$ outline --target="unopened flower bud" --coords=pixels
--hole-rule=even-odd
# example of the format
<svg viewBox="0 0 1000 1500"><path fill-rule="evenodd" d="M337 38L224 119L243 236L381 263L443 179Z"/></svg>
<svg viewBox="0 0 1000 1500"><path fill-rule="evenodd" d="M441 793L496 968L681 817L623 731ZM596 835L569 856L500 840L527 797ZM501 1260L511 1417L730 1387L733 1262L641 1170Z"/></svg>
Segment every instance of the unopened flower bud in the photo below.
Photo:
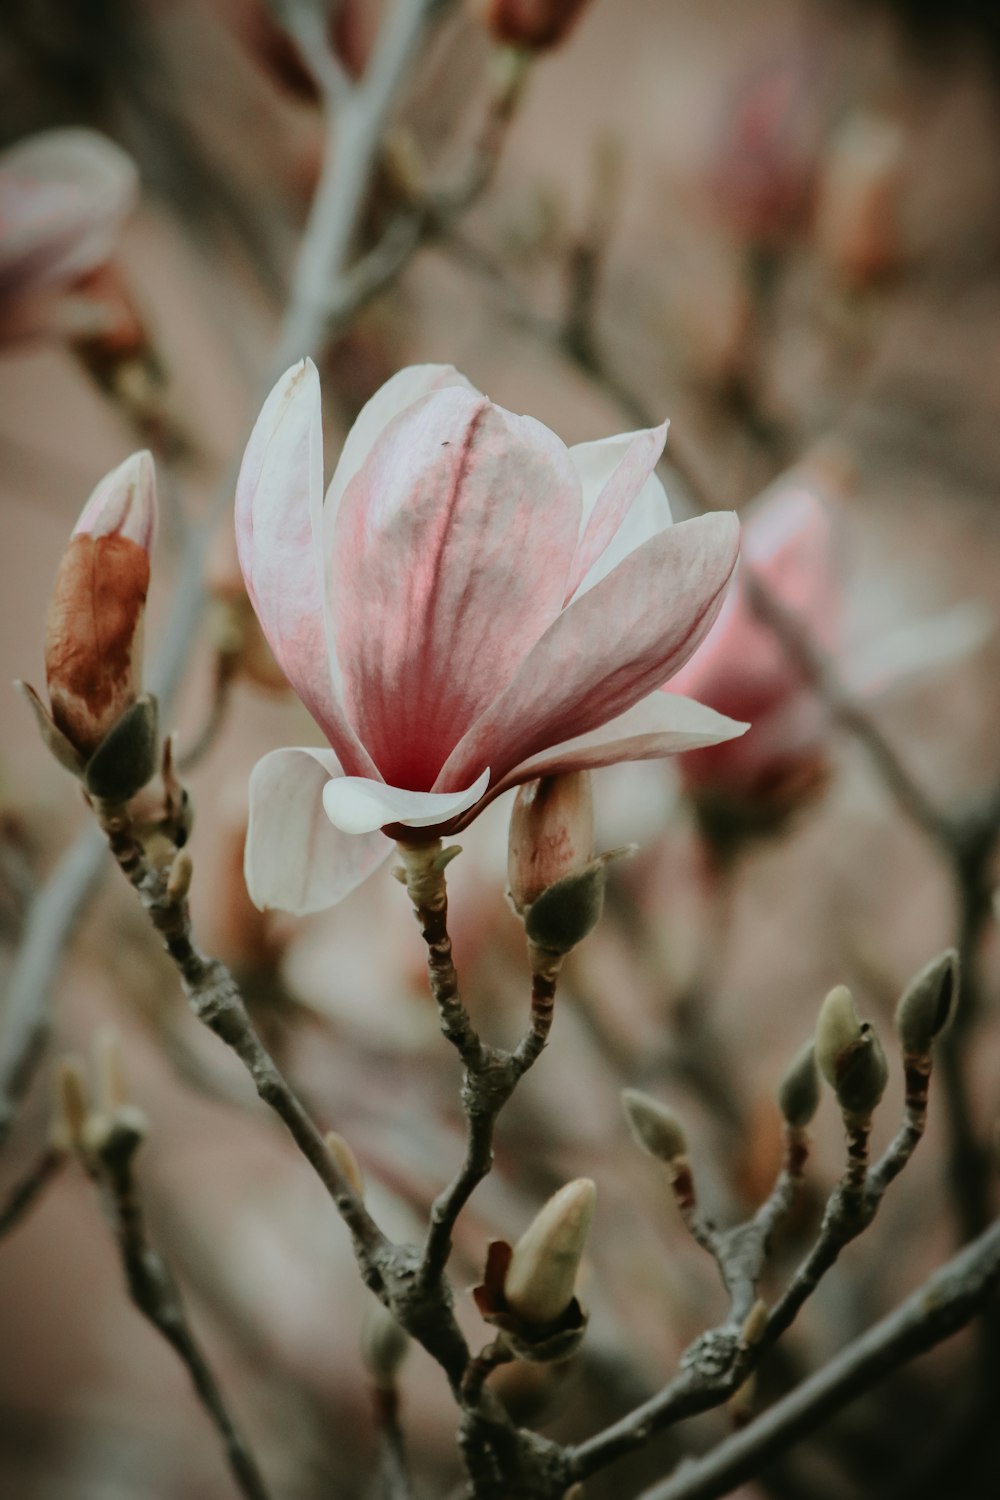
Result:
<svg viewBox="0 0 1000 1500"><path fill-rule="evenodd" d="M409 1350L410 1344L409 1336L383 1304L371 1297L366 1304L361 1334L362 1356L378 1390L391 1390L395 1383L401 1365Z"/></svg>
<svg viewBox="0 0 1000 1500"><path fill-rule="evenodd" d="M546 890L568 876L581 871L591 862L593 854L593 802L589 772L581 771L546 777L524 784L517 792L511 816L508 850L508 878L511 897L519 913L530 907Z"/></svg>
<svg viewBox="0 0 1000 1500"><path fill-rule="evenodd" d="M688 1156L687 1142L682 1126L673 1111L639 1090L625 1089L622 1093L622 1103L627 1123L633 1137L640 1148L655 1158L668 1163L679 1158Z"/></svg>
<svg viewBox="0 0 1000 1500"><path fill-rule="evenodd" d="M789 1065L779 1085L777 1098L780 1110L787 1124L794 1129L804 1129L815 1115L820 1099L820 1080L814 1042L811 1038L800 1050Z"/></svg>
<svg viewBox="0 0 1000 1500"><path fill-rule="evenodd" d="M66 1057L59 1062L56 1073L56 1116L53 1131L54 1142L62 1151L79 1150L82 1146L84 1130L89 1112L89 1098L85 1069L80 1059L76 1057Z"/></svg>
<svg viewBox="0 0 1000 1500"><path fill-rule="evenodd" d="M563 42L588 0L472 0L473 11L498 43L536 52Z"/></svg>
<svg viewBox="0 0 1000 1500"><path fill-rule="evenodd" d="M344 1177L359 1199L364 1199L364 1181L362 1172L355 1153L345 1138L333 1130L325 1134L324 1141L327 1151Z"/></svg>
<svg viewBox="0 0 1000 1500"><path fill-rule="evenodd" d="M566 1185L550 1198L514 1247L506 1273L503 1290L508 1307L526 1323L542 1327L556 1322L566 1311L573 1299L577 1274L596 1200L596 1187L590 1179L579 1179Z"/></svg>
<svg viewBox="0 0 1000 1500"><path fill-rule="evenodd" d="M546 889L523 914L526 934L532 947L544 954L564 957L593 930L602 914L606 879L606 867L611 861L634 852L634 844L603 853L579 871L565 877Z"/></svg>
<svg viewBox="0 0 1000 1500"><path fill-rule="evenodd" d="M836 986L827 996L820 1011L816 1031L816 1057L821 1071L834 1090L840 1107L846 1113L864 1116L870 1115L880 1100L888 1079L888 1064L879 1039L870 1025L859 1021L851 992L844 986Z"/></svg>
<svg viewBox="0 0 1000 1500"><path fill-rule="evenodd" d="M896 1011L895 1025L904 1053L929 1054L933 1043L950 1022L958 992L959 960L956 950L948 949L930 962L915 976L902 995Z"/></svg>
<svg viewBox="0 0 1000 1500"><path fill-rule="evenodd" d="M152 775L156 736L155 713L151 698L140 698L142 630L156 520L155 480L151 455L140 451L100 482L81 514L60 565L46 621L45 662L51 708L51 720L33 691L26 689L47 741L60 760L85 778L94 795L127 799Z"/></svg>

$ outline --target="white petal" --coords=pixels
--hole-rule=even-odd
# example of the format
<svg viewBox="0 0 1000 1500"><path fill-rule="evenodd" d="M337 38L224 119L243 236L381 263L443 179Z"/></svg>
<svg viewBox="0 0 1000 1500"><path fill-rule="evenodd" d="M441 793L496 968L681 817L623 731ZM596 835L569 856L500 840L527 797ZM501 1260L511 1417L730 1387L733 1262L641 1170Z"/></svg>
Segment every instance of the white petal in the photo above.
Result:
<svg viewBox="0 0 1000 1500"><path fill-rule="evenodd" d="M261 909L275 908L299 915L329 907L339 901L371 874L392 851L392 843L376 832L362 838L347 837L324 816L323 796L331 777L342 777L340 765L332 751L304 748L286 748L269 753L254 767L249 784L250 812L244 862L245 878L252 901Z"/></svg>
<svg viewBox="0 0 1000 1500"><path fill-rule="evenodd" d="M488 788L490 773L487 768L470 788L464 791L441 793L415 792L360 777L341 778L328 782L323 794L323 805L330 822L343 831L352 834L369 833L384 826L397 823L416 828L434 827L469 809L480 800Z"/></svg>

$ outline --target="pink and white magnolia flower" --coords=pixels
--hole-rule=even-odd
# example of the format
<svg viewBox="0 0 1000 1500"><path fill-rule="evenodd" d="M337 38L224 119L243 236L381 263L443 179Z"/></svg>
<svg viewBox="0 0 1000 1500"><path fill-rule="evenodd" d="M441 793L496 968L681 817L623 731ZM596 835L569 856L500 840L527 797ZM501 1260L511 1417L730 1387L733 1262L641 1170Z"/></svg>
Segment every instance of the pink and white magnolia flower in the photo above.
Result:
<svg viewBox="0 0 1000 1500"><path fill-rule="evenodd" d="M753 609L745 574L755 575L779 604L803 622L813 640L830 652L838 646L841 631L842 595L833 542L830 502L835 496L837 476L817 467L815 472L800 467L779 478L749 510L743 528L743 559L714 626L704 643L672 680L668 689L695 695L721 712L751 721L745 737L682 756L677 765L688 788L696 794L721 795L744 803L786 797L817 783L826 764L830 728L829 713L770 626Z"/></svg>
<svg viewBox="0 0 1000 1500"><path fill-rule="evenodd" d="M84 128L53 129L27 137L0 154L0 344L69 330L59 300L107 264L112 255L125 221L138 200L138 172L130 157L109 139Z"/></svg>
<svg viewBox="0 0 1000 1500"><path fill-rule="evenodd" d="M245 875L255 903L301 913L330 905L359 883L391 852L391 837L414 842L454 833L503 790L544 774L657 757L736 736L745 728L696 703L657 691L695 650L716 617L739 550L735 515L710 515L672 527L665 495L653 472L665 442L666 426L568 448L539 422L496 407L450 366L416 366L397 373L365 406L348 436L324 501L320 392L316 368L306 360L286 373L269 396L251 436L238 482L236 516L239 557L247 589L274 655L329 742L329 749L285 748L265 756L252 773Z"/></svg>

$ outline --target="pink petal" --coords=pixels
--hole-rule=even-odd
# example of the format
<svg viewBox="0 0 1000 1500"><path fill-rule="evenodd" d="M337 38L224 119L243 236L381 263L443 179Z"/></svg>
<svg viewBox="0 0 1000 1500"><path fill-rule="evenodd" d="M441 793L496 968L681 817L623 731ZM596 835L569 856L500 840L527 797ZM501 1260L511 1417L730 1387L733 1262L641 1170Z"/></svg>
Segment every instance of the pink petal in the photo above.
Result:
<svg viewBox="0 0 1000 1500"><path fill-rule="evenodd" d="M568 451L581 480L585 526L572 566L566 597L571 598L585 581L591 586L621 561L627 552L618 550L606 558L606 565L598 572L595 566L606 552L653 473L664 447L668 424L664 423L661 427L575 446ZM664 516L658 530L670 524L670 511L658 480L653 480L663 499ZM649 538L643 534L628 550Z"/></svg>
<svg viewBox="0 0 1000 1500"><path fill-rule="evenodd" d="M284 374L268 397L250 437L237 484L236 513L237 548L247 590L265 635L282 670L350 771L368 773L375 768L344 716L333 691L319 565L319 552L314 542L314 529L319 523L322 504L322 436L319 379L312 360L304 360Z"/></svg>
<svg viewBox="0 0 1000 1500"><path fill-rule="evenodd" d="M360 838L347 837L331 825L323 810L324 787L343 773L333 752L306 748L286 748L268 754L255 766L249 782L250 813L244 861L246 884L253 902L259 909L277 908L300 916L335 904L369 876L392 853L393 844L378 833Z"/></svg>
<svg viewBox="0 0 1000 1500"><path fill-rule="evenodd" d="M430 790L454 744L512 678L521 661L559 612L579 524L579 485L563 444L540 423L502 411L474 392L453 388L437 391L406 410L389 425L344 493L328 563L328 582L337 653L344 668L344 700L351 719L385 781L415 790Z"/></svg>
<svg viewBox="0 0 1000 1500"><path fill-rule="evenodd" d="M621 762L658 759L736 738L744 734L749 726L726 717L699 703L672 693L656 691L602 727L546 750L522 763L490 789L488 802L511 787L541 776L600 767Z"/></svg>
<svg viewBox="0 0 1000 1500"><path fill-rule="evenodd" d="M155 469L151 453L146 449L132 455L102 479L91 494L73 530L73 535L88 534L99 537L116 534L133 541L148 553L152 550L157 524L157 511Z"/></svg>
<svg viewBox="0 0 1000 1500"><path fill-rule="evenodd" d="M480 801L489 786L490 773L488 767L470 787L462 791L443 793L415 792L360 777L342 778L328 782L323 794L323 805L330 823L350 835L369 833L395 823L414 828L432 827L448 821Z"/></svg>
<svg viewBox="0 0 1000 1500"><path fill-rule="evenodd" d="M507 690L496 699L455 749L441 773L439 784L467 778L471 768L489 762L500 780L522 762L557 743L601 727L662 684L691 656L716 617L738 554L739 528L735 514L724 513L701 517L669 528L629 555L612 573L577 598L556 620L523 663Z"/></svg>

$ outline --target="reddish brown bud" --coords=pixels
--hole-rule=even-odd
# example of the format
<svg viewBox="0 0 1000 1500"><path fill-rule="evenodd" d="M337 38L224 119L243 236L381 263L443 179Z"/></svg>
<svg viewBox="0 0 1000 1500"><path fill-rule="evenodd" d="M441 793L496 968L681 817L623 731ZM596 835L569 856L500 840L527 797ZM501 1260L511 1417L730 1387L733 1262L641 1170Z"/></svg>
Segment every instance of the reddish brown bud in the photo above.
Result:
<svg viewBox="0 0 1000 1500"><path fill-rule="evenodd" d="M155 483L151 456L145 452L134 455L101 482L81 515L59 568L46 622L45 659L53 722L84 760L89 759L140 692L142 626L150 573L149 553L155 529Z"/></svg>
<svg viewBox="0 0 1000 1500"><path fill-rule="evenodd" d="M498 43L537 52L555 46L564 41L588 0L473 0L473 10Z"/></svg>
<svg viewBox="0 0 1000 1500"><path fill-rule="evenodd" d="M542 893L561 880L583 870L592 859L593 827L593 806L589 772L572 772L540 779L519 787L511 817L508 852L508 878L511 897L519 913L532 905Z"/></svg>

